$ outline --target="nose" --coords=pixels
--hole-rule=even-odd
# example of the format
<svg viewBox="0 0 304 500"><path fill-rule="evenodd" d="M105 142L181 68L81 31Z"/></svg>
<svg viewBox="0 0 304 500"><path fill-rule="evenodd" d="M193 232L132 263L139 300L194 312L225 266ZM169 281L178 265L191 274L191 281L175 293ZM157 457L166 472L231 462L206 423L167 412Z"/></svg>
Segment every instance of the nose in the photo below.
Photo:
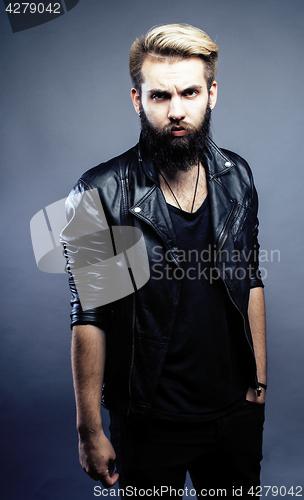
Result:
<svg viewBox="0 0 304 500"><path fill-rule="evenodd" d="M170 121L178 122L184 119L185 117L185 112L181 98L178 96L173 96L170 101L170 105L168 115L168 119L169 117Z"/></svg>

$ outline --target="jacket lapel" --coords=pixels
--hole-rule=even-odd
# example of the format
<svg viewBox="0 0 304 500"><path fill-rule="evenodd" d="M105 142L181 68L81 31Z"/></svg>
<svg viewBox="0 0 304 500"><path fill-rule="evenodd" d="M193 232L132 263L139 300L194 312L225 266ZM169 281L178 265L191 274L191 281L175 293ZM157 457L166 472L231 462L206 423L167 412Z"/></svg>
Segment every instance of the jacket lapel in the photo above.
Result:
<svg viewBox="0 0 304 500"><path fill-rule="evenodd" d="M234 195L231 189L231 183L225 182L226 176L231 175L231 171L236 167L232 160L225 155L210 139L209 144L205 155L207 180L211 212L213 232L213 239L215 247L217 253L221 250L227 238L231 224L239 208L239 204Z"/></svg>

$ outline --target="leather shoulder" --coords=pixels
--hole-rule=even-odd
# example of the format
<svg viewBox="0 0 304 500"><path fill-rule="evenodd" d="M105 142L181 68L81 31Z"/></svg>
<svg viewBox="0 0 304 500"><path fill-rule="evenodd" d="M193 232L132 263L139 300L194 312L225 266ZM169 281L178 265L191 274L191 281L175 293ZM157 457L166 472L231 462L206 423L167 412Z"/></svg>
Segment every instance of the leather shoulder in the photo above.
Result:
<svg viewBox="0 0 304 500"><path fill-rule="evenodd" d="M105 186L105 183L111 179L117 178L118 181L123 175L124 177L128 167L133 161L137 159L136 152L136 147L134 147L118 156L111 159L106 162L103 162L87 171L81 176L80 180L90 188Z"/></svg>

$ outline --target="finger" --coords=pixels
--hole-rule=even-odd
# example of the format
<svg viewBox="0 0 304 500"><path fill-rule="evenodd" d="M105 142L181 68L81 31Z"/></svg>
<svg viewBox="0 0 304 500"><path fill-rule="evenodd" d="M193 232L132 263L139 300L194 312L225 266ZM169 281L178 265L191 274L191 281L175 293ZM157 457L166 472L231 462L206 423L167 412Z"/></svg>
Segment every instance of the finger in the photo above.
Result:
<svg viewBox="0 0 304 500"><path fill-rule="evenodd" d="M119 475L118 473L114 473L111 477L110 474L109 474L105 476L99 477L101 483L105 488L109 488L113 486L117 481L119 477Z"/></svg>

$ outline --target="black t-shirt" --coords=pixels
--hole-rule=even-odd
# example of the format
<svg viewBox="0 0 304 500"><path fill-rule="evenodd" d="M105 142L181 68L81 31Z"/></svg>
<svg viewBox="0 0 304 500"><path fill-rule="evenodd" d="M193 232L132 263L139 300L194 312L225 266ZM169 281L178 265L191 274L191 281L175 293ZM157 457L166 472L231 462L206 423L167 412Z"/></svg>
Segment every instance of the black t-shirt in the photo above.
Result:
<svg viewBox="0 0 304 500"><path fill-rule="evenodd" d="M216 418L232 410L243 398L247 388L246 379L242 376L237 351L237 339L236 326L229 321L229 308L234 307L231 303L223 281L216 272L212 259L212 230L208 197L195 213L190 214L172 206L168 206L177 237L181 269L171 268L174 275L171 279L181 279L181 290L180 305L175 326L166 359L153 402L151 416L156 417L184 421L198 421Z"/></svg>

